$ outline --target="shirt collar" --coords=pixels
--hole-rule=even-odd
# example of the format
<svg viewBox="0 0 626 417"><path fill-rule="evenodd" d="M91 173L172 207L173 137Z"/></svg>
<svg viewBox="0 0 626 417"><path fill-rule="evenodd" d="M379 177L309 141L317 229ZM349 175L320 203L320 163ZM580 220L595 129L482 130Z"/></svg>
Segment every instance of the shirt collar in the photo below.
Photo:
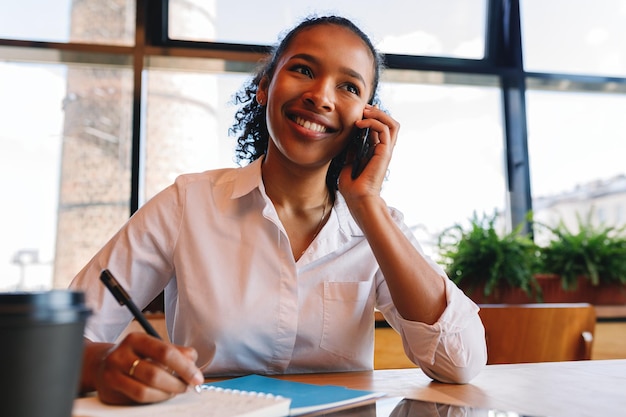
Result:
<svg viewBox="0 0 626 417"><path fill-rule="evenodd" d="M262 183L262 174L261 170L263 157L261 157L242 168L234 170L235 177L233 180L233 187L231 195L231 199L236 199L248 194L255 189L260 187Z"/></svg>
<svg viewBox="0 0 626 417"><path fill-rule="evenodd" d="M316 258L317 258L352 239L364 236L362 231L352 217L346 203L341 194L337 192L332 214L327 223L320 233L312 248ZM264 188L261 168L264 157L262 157L241 168L233 170L234 177L229 179L233 183L231 195L232 199L240 198L252 192L257 189L261 190ZM305 253L304 258L309 258Z"/></svg>

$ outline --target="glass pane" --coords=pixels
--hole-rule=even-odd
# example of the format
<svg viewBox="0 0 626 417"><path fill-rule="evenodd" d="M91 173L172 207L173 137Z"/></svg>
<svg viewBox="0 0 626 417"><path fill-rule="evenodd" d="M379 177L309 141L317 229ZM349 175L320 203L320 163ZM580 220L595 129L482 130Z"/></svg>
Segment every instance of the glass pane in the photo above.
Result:
<svg viewBox="0 0 626 417"><path fill-rule="evenodd" d="M447 0L441 1L419 0L388 0L383 3L375 0L348 1L320 0L313 3L296 0L275 0L269 8L266 3L255 1L207 0L169 0L169 37L175 39L210 41L249 44L275 44L278 34L294 25L302 18L312 13L321 14L335 13L351 18L367 33L383 52L388 53L480 59L484 57L486 14L486 0Z"/></svg>
<svg viewBox="0 0 626 417"><path fill-rule="evenodd" d="M248 75L234 73L185 71L153 68L148 71L147 84L145 172L144 197L148 199L174 181L177 176L183 173L204 171L208 169L237 166L234 160L234 151L235 139L228 135L228 130L234 119L235 107L230 105L232 94L241 86ZM220 66L224 66L223 61L214 61Z"/></svg>
<svg viewBox="0 0 626 417"><path fill-rule="evenodd" d="M0 228L3 232L0 238L0 290L63 288L97 250L129 216L129 169L131 92L132 78L129 70L25 64L0 63L0 89L3 93L0 112L4 115L0 141L0 187L13 197L4 205Z"/></svg>
<svg viewBox="0 0 626 417"><path fill-rule="evenodd" d="M589 212L593 212L593 222L619 226L626 224L626 166L623 161L626 154L626 125L623 121L623 116L626 112L626 95L548 91L531 91L527 91L529 138L529 153L534 210L537 220L554 226L561 219L573 230L577 230L577 213L585 218Z"/></svg>
<svg viewBox="0 0 626 417"><path fill-rule="evenodd" d="M550 1L520 1L525 67L529 71L567 73L626 77L626 49L623 44L626 37L626 3L622 0L605 0L593 3L586 0L554 0Z"/></svg>
<svg viewBox="0 0 626 417"><path fill-rule="evenodd" d="M134 45L135 27L135 0L85 0L81 1L61 0L47 1L39 0L4 1L0 15L0 38L34 40L38 41L96 43L123 45Z"/></svg>
<svg viewBox="0 0 626 417"><path fill-rule="evenodd" d="M490 214L506 212L503 137L500 94L498 87L436 84L432 85L407 81L388 81L383 84L382 100L402 126L391 164L387 183L383 187L383 196L390 206L396 207L404 213L406 223L414 229L424 247L432 257L436 255L435 245L440 232L456 223L463 223L471 217L473 212ZM394 71L393 77L403 80L412 73L406 71ZM443 75L427 77L443 80Z"/></svg>

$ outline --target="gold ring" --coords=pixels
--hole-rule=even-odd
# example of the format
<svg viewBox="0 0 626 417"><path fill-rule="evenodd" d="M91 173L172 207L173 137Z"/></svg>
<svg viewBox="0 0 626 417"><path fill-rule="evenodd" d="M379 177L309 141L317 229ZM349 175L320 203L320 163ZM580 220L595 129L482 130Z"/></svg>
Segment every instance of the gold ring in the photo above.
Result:
<svg viewBox="0 0 626 417"><path fill-rule="evenodd" d="M137 358L132 364L128 373L129 375L129 376L133 377L135 370L139 363L140 363L141 359Z"/></svg>

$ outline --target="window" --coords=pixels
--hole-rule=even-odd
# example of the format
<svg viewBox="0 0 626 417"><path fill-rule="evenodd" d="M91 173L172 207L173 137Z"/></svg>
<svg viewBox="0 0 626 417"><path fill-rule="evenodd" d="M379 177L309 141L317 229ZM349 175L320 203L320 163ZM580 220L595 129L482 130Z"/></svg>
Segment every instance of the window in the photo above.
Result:
<svg viewBox="0 0 626 417"><path fill-rule="evenodd" d="M0 269L2 289L17 288L39 289L49 287L53 276L71 278L128 218L130 195L130 123L132 90L129 81L132 75L129 70L65 65L0 63L0 89L9 100L0 100L0 108L3 115L3 128L0 134L0 183L6 199L0 219L3 237L0 241Z"/></svg>
<svg viewBox="0 0 626 417"><path fill-rule="evenodd" d="M623 44L626 37L626 3L621 0L607 0L591 3L585 0L552 0L547 2L535 1L520 1L525 64L528 71L626 77L626 49Z"/></svg>
<svg viewBox="0 0 626 417"><path fill-rule="evenodd" d="M148 199L174 181L177 176L184 173L203 171L209 169L237 166L234 159L235 139L228 136L228 130L234 116L234 107L230 105L232 95L248 77L248 73L230 72L226 70L227 61L209 60L203 63L205 68L183 71L179 69L195 65L191 62L178 62L174 64L169 60L168 68L156 65L149 67L147 79L145 181L144 199Z"/></svg>
<svg viewBox="0 0 626 417"><path fill-rule="evenodd" d="M59 66L47 66L6 63L0 63L0 91L11 100L0 100L0 111L3 115L3 127L0 131L0 153L2 161L0 165L0 186L3 191L3 209L0 218L0 228L3 232L3 237L0 241L0 271L3 287L30 285L36 287L49 285L55 244L61 139L63 120L61 106L65 93L65 69ZM29 93L24 89L23 76L29 80ZM47 95L41 96L37 92L47 90Z"/></svg>
<svg viewBox="0 0 626 417"><path fill-rule="evenodd" d="M264 45L274 45L278 34L297 23L300 19L309 15L335 13L351 18L370 35L381 51L387 53L480 59L484 57L486 18L486 0L448 0L435 2L428 0L386 0L384 7L389 13L377 13L381 6L380 0L362 0L357 3L352 1L322 0L307 2L292 0L274 0L271 8L262 2L235 2L227 0L207 1L190 1L170 0L169 5L169 38L174 39Z"/></svg>
<svg viewBox="0 0 626 417"><path fill-rule="evenodd" d="M571 230L576 230L579 218L585 220L589 215L596 225L603 223L620 227L626 224L613 207L616 201L626 201L626 181L624 159L626 152L626 127L621 118L626 110L626 95L588 92L528 90L527 94L529 137L529 155L531 171L531 184L535 199L534 207L536 219L553 225L562 220Z"/></svg>
<svg viewBox="0 0 626 417"><path fill-rule="evenodd" d="M56 0L52 1L32 0L22 0L4 3L0 15L0 38L58 42L75 42L99 44L133 45L135 36L135 1L117 0L105 0L100 2L86 1Z"/></svg>
<svg viewBox="0 0 626 417"><path fill-rule="evenodd" d="M157 0L140 2L149 22L136 33L135 0L34 1L26 0L8 4L0 15L0 103L4 119L0 139L0 176L7 200L0 223L5 232L0 240L0 290L64 287L136 208L183 173L233 165L234 138L227 136L234 111L229 99L254 69L263 47L275 44L277 34L310 13L331 11L353 18L386 54L389 66L381 82L383 104L401 124L400 137L382 194L390 205L400 209L430 255L441 229L468 220L474 212L497 213L515 226L531 207L539 219L554 223L593 208L596 218L619 226L626 222L625 126L621 121L626 108L625 9L622 1L608 0L590 7L579 1L521 2L521 11L505 0L386 1L384 15L370 12L381 2L327 1L308 2L279 0L270 7L254 1ZM521 17L522 43L516 43L516 22ZM166 40L159 31L166 27Z"/></svg>
<svg viewBox="0 0 626 417"><path fill-rule="evenodd" d="M424 248L433 256L437 237L445 228L470 217L473 211L492 213L505 211L505 180L503 166L504 159L500 93L488 76L481 80L481 85L467 85L469 78L465 80L466 84L443 84L444 75L406 71L389 71L383 84L381 98L391 113L401 124L400 133L389 171L388 181L383 185L383 196L390 205L399 209L404 213L406 223L416 231Z"/></svg>

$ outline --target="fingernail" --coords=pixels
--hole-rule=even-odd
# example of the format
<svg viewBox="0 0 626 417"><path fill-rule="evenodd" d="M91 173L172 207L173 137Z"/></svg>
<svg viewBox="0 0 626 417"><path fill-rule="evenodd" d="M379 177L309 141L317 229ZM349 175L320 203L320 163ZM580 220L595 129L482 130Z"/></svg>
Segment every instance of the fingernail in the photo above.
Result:
<svg viewBox="0 0 626 417"><path fill-rule="evenodd" d="M204 377L203 373L199 370L195 373L194 378L195 378L200 381L204 381Z"/></svg>

